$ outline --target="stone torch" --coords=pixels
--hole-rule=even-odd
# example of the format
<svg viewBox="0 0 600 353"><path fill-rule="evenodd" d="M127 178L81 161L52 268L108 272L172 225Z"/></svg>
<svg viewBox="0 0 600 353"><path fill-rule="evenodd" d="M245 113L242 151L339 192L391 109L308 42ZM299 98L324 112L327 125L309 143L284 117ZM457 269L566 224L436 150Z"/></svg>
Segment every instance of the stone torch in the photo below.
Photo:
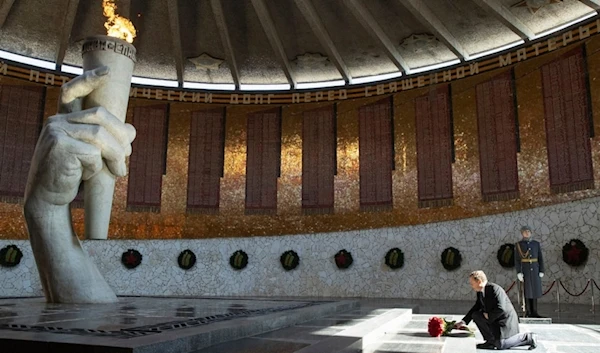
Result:
<svg viewBox="0 0 600 353"><path fill-rule="evenodd" d="M136 50L133 45L119 38L106 36L94 36L86 39L82 47L83 67L84 72L106 65L110 70L108 79L106 83L89 94L83 101L83 109L87 109L100 106L105 108L124 123L128 105L132 74L136 58ZM87 239L107 239L115 184L115 177L108 169L105 163L102 170L84 183L85 235Z"/></svg>

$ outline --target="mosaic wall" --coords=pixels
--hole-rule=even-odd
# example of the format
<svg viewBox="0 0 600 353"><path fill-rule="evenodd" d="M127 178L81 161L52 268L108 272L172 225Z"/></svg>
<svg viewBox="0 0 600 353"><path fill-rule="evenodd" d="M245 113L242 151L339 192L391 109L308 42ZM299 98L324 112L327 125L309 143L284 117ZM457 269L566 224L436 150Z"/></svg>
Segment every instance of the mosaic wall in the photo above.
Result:
<svg viewBox="0 0 600 353"><path fill-rule="evenodd" d="M562 303L591 304L592 284L577 298L552 282L558 279L570 293L579 295L590 278L600 283L600 245L597 240L600 232L600 197L587 199L503 214L421 225L364 230L271 237L251 237L175 240L127 240L85 241L84 246L117 295L198 296L310 296L451 299L457 300L474 297L467 280L468 274L475 269L484 269L491 280L509 290L515 279L515 270L501 267L496 257L498 249L505 243L512 243L520 239L518 229L525 224L530 225L537 240L542 244L546 270L542 288L550 291L540 300L555 303L558 292ZM13 268L0 267L0 297L41 296L42 291L29 242L25 240L0 240L0 249L10 244L17 244L24 254L20 264ZM583 267L571 267L562 261L562 246L574 238L582 240L591 252ZM462 253L462 266L454 271L445 271L440 260L442 251L451 245ZM404 252L404 267L393 271L383 263L387 251L396 246ZM121 262L121 254L129 249L137 249L143 256L142 263L135 269L127 269ZM296 269L286 272L279 261L280 255L287 250L295 250L301 259ZM177 256L185 249L191 249L198 256L195 266L186 271L178 267ZM237 272L229 264L229 257L240 248L249 255L248 267ZM350 268L341 271L336 267L333 256L342 248L352 253L354 261ZM517 286L508 291L516 303Z"/></svg>
<svg viewBox="0 0 600 353"><path fill-rule="evenodd" d="M246 138L247 114L266 109L260 106L227 106L224 175L221 179L220 209L218 214L186 214L187 181L191 112L210 106L190 103L170 103L169 115L166 174L162 178L161 213L126 211L128 178L117 179L109 238L114 239L191 239L324 233L423 224L491 215L600 196L600 133L590 139L594 171L595 189L556 194L550 191L540 66L571 50L572 46L513 65L521 147L518 155L519 199L484 203L481 192L476 99L476 85L506 70L510 67L452 82L451 91L455 148L455 161L452 165L453 193L454 197L452 206L437 208L419 208L417 196L417 172L415 110L415 98L428 93L431 88L422 88L393 94L395 145L395 169L392 174L393 196L393 210L389 212L360 212L358 136L358 108L379 100L381 96L337 102L337 173L334 179L334 214L302 215L302 112L332 103L299 104L282 106L282 138L281 171L277 188L277 215L244 215L246 175ZM600 53L600 37L596 36L585 41L595 131L600 128L600 93ZM20 204L0 203L0 239L27 239L26 232ZM59 88L47 87L45 117L55 114ZM73 218L77 234L83 234L83 210L73 209ZM129 120L135 107L159 103L139 98L130 101ZM0 76L1 84L21 84L25 82Z"/></svg>

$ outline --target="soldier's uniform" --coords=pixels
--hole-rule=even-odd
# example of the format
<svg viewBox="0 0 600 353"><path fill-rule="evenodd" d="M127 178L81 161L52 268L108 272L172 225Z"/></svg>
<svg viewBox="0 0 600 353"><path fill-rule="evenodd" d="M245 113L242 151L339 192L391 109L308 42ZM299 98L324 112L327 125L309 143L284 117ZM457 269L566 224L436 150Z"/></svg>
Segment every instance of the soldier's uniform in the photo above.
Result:
<svg viewBox="0 0 600 353"><path fill-rule="evenodd" d="M524 239L515 244L515 267L518 273L522 273L524 278L523 284L524 288L524 298L526 298L526 310L527 316L534 317L540 317L537 311L537 299L543 295L542 290L540 274L544 272L544 264L541 246L539 242L531 239L531 236L528 240Z"/></svg>

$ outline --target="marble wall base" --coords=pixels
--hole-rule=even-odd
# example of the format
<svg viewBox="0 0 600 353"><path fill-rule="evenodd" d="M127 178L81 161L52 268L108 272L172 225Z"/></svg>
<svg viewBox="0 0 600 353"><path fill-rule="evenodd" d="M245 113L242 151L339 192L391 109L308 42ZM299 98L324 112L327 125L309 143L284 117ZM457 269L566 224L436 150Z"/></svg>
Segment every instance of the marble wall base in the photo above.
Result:
<svg viewBox="0 0 600 353"><path fill-rule="evenodd" d="M595 279L600 286L600 221L598 216L600 197L582 200L522 211L462 220L413 226L332 233L266 237L226 238L179 240L126 240L84 241L83 245L117 295L156 296L300 296L406 298L460 300L472 297L467 277L472 270L483 269L491 280L508 289L516 278L515 269L503 269L497 261L496 254L501 244L514 242L520 239L519 228L527 223L533 230L534 238L542 243L546 267L543 285L545 290L558 278L572 294L580 294L589 279ZM14 243L25 253L19 265L13 268L0 268L0 297L41 296L42 291L30 246L28 241L0 240L0 248ZM562 259L562 247L573 237L582 240L591 251L586 265L579 268L569 267ZM451 245L461 251L463 262L460 268L451 272L445 270L440 261L442 251ZM384 256L388 250L395 247L402 249L405 255L405 266L398 270L391 270L384 263ZM122 253L133 247L143 254L143 263L133 271L126 268L120 262ZM287 272L280 266L279 257L285 250L295 250L300 257L300 265L294 270ZM341 249L349 250L355 259L352 267L343 271L337 269L332 256ZM177 257L184 249L191 249L197 256L197 264L187 272L177 266ZM248 266L239 272L229 266L229 256L240 248L250 256ZM560 303L591 304L592 284L583 295L575 298L560 288ZM540 302L556 302L557 284ZM510 297L516 298L516 287L509 292ZM596 297L600 292L595 288Z"/></svg>

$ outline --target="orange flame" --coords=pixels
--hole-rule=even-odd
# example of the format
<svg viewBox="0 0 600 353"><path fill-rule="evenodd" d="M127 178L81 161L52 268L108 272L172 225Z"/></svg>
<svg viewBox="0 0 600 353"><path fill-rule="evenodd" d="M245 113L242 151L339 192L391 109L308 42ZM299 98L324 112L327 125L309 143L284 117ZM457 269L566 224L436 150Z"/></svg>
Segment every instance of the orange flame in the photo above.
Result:
<svg viewBox="0 0 600 353"><path fill-rule="evenodd" d="M107 19L103 26L107 29L107 35L112 37L116 37L125 40L129 43L132 43L134 38L136 37L136 32L135 28L130 20L120 16L116 12L117 7L113 0L103 0L102 7L103 5L103 14Z"/></svg>

